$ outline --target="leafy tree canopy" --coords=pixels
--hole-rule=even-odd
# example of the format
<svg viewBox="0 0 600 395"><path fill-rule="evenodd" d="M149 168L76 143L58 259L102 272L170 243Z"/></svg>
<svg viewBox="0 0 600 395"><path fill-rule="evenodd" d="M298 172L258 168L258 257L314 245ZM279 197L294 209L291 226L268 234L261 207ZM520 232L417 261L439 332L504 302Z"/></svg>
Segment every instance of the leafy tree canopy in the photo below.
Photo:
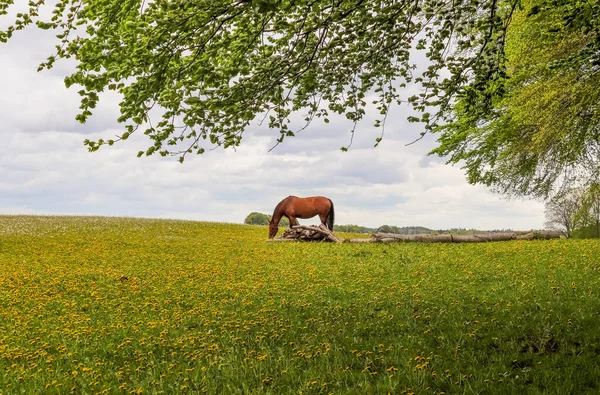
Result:
<svg viewBox="0 0 600 395"><path fill-rule="evenodd" d="M525 195L545 197L557 187L567 190L579 185L588 185L598 179L600 167L600 21L600 3L595 1L538 1L522 1L522 9L514 14L505 39L504 76L493 77L483 82L486 87L479 89L476 80L460 92L450 120L442 129L439 147L432 152L442 155L449 155L451 163L463 163L470 183L483 183L509 195Z"/></svg>
<svg viewBox="0 0 600 395"><path fill-rule="evenodd" d="M302 112L308 124L316 117L326 122L331 113L342 114L356 125L365 115L367 106L374 105L381 116L375 125L382 126L391 104L408 101L423 112L426 105L438 105L441 114L447 110L450 98L471 80L485 81L490 70L496 69L498 47L502 45L506 25L518 0L464 0L453 2L433 0L139 0L29 0L29 11L17 15L15 23L0 34L0 41L8 41L14 32L30 25L55 31L58 42L55 51L39 69L51 68L59 58L76 58L78 71L65 78L66 86L80 85L81 112L76 118L83 123L90 117L104 90L118 91L122 96L120 122L127 124L120 139L124 140L141 127L154 143L142 154L171 154L202 153L207 146L235 147L240 144L244 130L252 120L264 118L279 135L279 141L295 133L288 120L291 112ZM414 76L410 52L415 48L424 49L432 64L423 75ZM409 83L421 84L425 89L421 94L407 98L402 88ZM91 151L115 140L85 141ZM0 15L7 13L14 0L0 0ZM152 122L149 116L152 109L159 112L159 121ZM438 81L439 72L446 68L450 77ZM423 113L422 120L431 121L429 113ZM44 7L53 7L52 13L42 12Z"/></svg>
<svg viewBox="0 0 600 395"><path fill-rule="evenodd" d="M29 11L17 15L13 25L0 33L0 42L10 39L14 32L32 25L57 32L57 50L39 68L50 69L59 58L75 58L78 69L64 80L67 86L80 86L81 112L76 118L83 123L90 117L103 91L112 90L122 94L120 122L124 123L124 133L116 140L84 141L91 151L127 138L140 129L151 139L151 146L137 155L179 155L181 162L187 153L202 153L208 146L237 147L249 122L263 119L278 135L278 143L305 126L289 123L293 111L305 115L306 126L317 117L328 123L330 114L343 114L353 125L351 135L370 107L380 115L374 124L383 130L375 145L381 141L385 120L391 106L408 102L419 112L409 120L425 122L425 131L444 126L436 154L449 156L451 162L465 164L469 182L495 186L504 193L544 195L559 176L570 175L598 148L597 102L600 59L600 6L596 0L459 0L451 2L437 0L29 0ZM415 72L414 49L423 50L430 63L424 73ZM0 15L7 14L14 0L0 0ZM406 84L415 84L421 88L418 94L407 98Z"/></svg>
<svg viewBox="0 0 600 395"><path fill-rule="evenodd" d="M270 216L267 214L260 213L256 212L252 212L245 218L244 222L245 224L258 225L268 225L270 221Z"/></svg>

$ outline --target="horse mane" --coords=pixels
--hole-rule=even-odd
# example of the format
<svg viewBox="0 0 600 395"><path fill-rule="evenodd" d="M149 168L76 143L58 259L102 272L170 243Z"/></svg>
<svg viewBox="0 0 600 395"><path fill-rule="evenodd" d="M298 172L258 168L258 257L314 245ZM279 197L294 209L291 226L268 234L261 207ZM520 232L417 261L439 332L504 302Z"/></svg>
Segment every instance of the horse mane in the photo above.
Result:
<svg viewBox="0 0 600 395"><path fill-rule="evenodd" d="M274 223L275 213L276 215L276 213L287 199L286 197L285 199L281 200L276 206L273 212L273 214L270 223ZM289 199L289 196L288 197Z"/></svg>

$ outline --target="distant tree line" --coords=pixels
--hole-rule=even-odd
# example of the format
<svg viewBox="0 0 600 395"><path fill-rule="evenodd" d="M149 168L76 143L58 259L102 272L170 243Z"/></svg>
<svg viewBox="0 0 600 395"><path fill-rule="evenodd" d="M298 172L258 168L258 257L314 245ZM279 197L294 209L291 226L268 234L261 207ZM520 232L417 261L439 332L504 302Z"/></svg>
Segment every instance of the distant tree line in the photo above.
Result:
<svg viewBox="0 0 600 395"><path fill-rule="evenodd" d="M380 232L383 233L406 234L427 234L435 232L430 229L419 226L398 227L396 226L384 225L377 228L373 228L357 225L350 224L348 225L334 225L334 231L338 232L371 234ZM267 225L271 222L272 215L257 212L251 212L245 219L243 223L253 225ZM289 220L283 216L279 224L280 227L289 227Z"/></svg>
<svg viewBox="0 0 600 395"><path fill-rule="evenodd" d="M352 224L346 225L334 225L334 232L340 232L362 234L387 233L403 235L424 234L450 234L467 235L484 232L510 232L513 230L507 229L503 229L485 230L460 228L440 229L436 230L421 226L407 226L401 227L389 225L385 225L375 228ZM251 212L245 219L243 223L253 225L268 225L272 217L271 215L257 212ZM289 220L283 216L278 226L283 227L289 227Z"/></svg>
<svg viewBox="0 0 600 395"><path fill-rule="evenodd" d="M339 232L353 233L364 234L370 234L374 233L377 229L358 225L348 224L350 225L334 225L334 231Z"/></svg>
<svg viewBox="0 0 600 395"><path fill-rule="evenodd" d="M383 225L377 228L373 228L356 225L334 225L334 231L352 233L366 233L370 234L375 233L382 233L405 234L428 234L433 232L432 230L421 226L412 226L402 227L386 225Z"/></svg>

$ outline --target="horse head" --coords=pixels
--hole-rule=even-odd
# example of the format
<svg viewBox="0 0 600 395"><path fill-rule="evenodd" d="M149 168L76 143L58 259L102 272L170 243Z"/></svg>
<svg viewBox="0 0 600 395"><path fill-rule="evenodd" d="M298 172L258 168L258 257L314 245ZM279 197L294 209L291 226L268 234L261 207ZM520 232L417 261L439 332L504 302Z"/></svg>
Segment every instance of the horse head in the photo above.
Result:
<svg viewBox="0 0 600 395"><path fill-rule="evenodd" d="M278 229L278 224L271 220L271 221L269 224L269 237L270 239L274 237L277 233L279 228Z"/></svg>

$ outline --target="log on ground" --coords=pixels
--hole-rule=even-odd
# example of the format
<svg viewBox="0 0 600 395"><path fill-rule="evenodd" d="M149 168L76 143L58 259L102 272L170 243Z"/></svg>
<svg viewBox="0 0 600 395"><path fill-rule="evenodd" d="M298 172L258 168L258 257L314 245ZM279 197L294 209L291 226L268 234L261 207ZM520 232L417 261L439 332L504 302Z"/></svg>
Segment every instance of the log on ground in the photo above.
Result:
<svg viewBox="0 0 600 395"><path fill-rule="evenodd" d="M297 225L287 230L280 236L274 239L270 239L270 241L291 241L295 240L300 241L327 241L339 243L343 241L336 236L325 226L322 224L318 226Z"/></svg>
<svg viewBox="0 0 600 395"><path fill-rule="evenodd" d="M557 239L562 236L562 232L552 231L533 231L529 232L498 232L478 233L470 235L436 234L405 235L401 234L379 233L372 234L372 242L398 242L402 241L409 242L427 242L431 243L435 242L456 243L489 242L515 240Z"/></svg>

